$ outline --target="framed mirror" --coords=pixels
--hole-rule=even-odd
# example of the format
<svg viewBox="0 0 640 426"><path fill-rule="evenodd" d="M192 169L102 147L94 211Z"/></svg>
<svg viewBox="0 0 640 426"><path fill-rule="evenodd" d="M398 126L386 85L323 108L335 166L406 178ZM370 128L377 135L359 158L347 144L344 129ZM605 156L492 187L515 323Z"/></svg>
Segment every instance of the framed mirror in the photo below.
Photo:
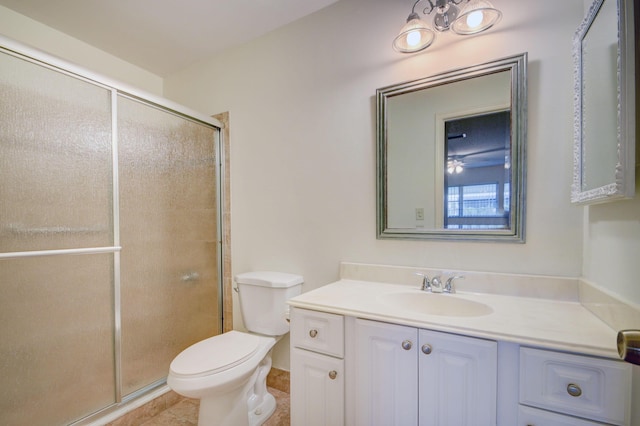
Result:
<svg viewBox="0 0 640 426"><path fill-rule="evenodd" d="M377 107L377 235L379 239L425 239L524 242L525 220L526 71L527 53L378 89L376 93Z"/></svg>
<svg viewBox="0 0 640 426"><path fill-rule="evenodd" d="M635 196L635 70L634 21L633 0L595 0L574 37L574 82L575 97L574 124L574 172L571 201L575 203L599 203Z"/></svg>

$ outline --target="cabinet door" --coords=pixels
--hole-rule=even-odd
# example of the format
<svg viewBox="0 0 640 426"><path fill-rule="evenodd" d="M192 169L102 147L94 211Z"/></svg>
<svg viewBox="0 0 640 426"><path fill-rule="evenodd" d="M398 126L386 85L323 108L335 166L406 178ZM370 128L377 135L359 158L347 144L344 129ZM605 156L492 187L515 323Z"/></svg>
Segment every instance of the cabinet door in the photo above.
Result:
<svg viewBox="0 0 640 426"><path fill-rule="evenodd" d="M291 353L291 387L290 392L292 400L291 409L291 426L342 426L344 422L344 360L296 348L292 348Z"/></svg>
<svg viewBox="0 0 640 426"><path fill-rule="evenodd" d="M370 426L417 425L418 400L417 329L410 327L402 326L367 320L357 319L355 323L355 360L354 367L356 395L354 396L355 404L355 424Z"/></svg>
<svg viewBox="0 0 640 426"><path fill-rule="evenodd" d="M426 330L419 330L419 424L425 426L487 426L496 424L497 367L497 342Z"/></svg>

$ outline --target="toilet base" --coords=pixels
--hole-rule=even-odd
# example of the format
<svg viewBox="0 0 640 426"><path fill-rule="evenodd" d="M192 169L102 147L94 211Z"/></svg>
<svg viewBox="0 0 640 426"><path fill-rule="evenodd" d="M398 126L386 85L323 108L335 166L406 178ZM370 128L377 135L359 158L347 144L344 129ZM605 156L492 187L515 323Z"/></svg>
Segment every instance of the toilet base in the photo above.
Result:
<svg viewBox="0 0 640 426"><path fill-rule="evenodd" d="M263 400L261 404L255 409L249 413L249 426L257 426L261 425L275 412L276 406L276 401L274 397L270 393L266 393L268 394L263 395Z"/></svg>
<svg viewBox="0 0 640 426"><path fill-rule="evenodd" d="M267 391L266 378L272 366L271 351L269 351L245 385L238 389L220 394L216 393L201 397L198 424L200 426L260 426L273 414L276 408L276 399Z"/></svg>

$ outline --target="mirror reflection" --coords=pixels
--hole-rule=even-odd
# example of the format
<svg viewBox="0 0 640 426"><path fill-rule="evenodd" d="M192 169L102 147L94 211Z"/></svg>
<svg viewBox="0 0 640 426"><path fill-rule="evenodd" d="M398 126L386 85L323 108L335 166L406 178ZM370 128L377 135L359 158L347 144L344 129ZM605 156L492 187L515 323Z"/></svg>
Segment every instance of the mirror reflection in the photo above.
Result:
<svg viewBox="0 0 640 426"><path fill-rule="evenodd" d="M617 161L617 58L617 19L616 2L608 1L603 3L592 24L582 41L584 56L583 61L582 80L582 120L588 124L582 134L582 153L583 171L580 188L584 192L615 182L615 172ZM590 156L591 163L586 163Z"/></svg>
<svg viewBox="0 0 640 426"><path fill-rule="evenodd" d="M484 114L466 116L445 121L445 138L444 206L443 229L510 229L510 159L511 155L510 144L510 109Z"/></svg>
<svg viewBox="0 0 640 426"><path fill-rule="evenodd" d="M481 239L523 241L524 149L524 118L522 113L524 102L524 69L526 54L515 57L378 90L378 238L393 238Z"/></svg>

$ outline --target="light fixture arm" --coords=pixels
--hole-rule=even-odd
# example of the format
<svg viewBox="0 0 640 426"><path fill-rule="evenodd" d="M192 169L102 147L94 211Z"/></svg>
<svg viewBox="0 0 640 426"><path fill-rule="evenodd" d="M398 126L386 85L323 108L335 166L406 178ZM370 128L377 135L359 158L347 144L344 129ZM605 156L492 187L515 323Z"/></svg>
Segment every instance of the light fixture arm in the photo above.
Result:
<svg viewBox="0 0 640 426"><path fill-rule="evenodd" d="M415 14L415 9L417 5L420 1L423 1L421 0L416 0L412 8L412 14Z"/></svg>
<svg viewBox="0 0 640 426"><path fill-rule="evenodd" d="M447 4L445 3L450 3L456 5L456 6L460 4L464 1L471 1L469 0L436 0L435 3L431 0L425 0L429 3L423 10L423 14L427 15L432 13L436 9L441 8ZM418 2L423 0L418 0L414 5L414 9Z"/></svg>

